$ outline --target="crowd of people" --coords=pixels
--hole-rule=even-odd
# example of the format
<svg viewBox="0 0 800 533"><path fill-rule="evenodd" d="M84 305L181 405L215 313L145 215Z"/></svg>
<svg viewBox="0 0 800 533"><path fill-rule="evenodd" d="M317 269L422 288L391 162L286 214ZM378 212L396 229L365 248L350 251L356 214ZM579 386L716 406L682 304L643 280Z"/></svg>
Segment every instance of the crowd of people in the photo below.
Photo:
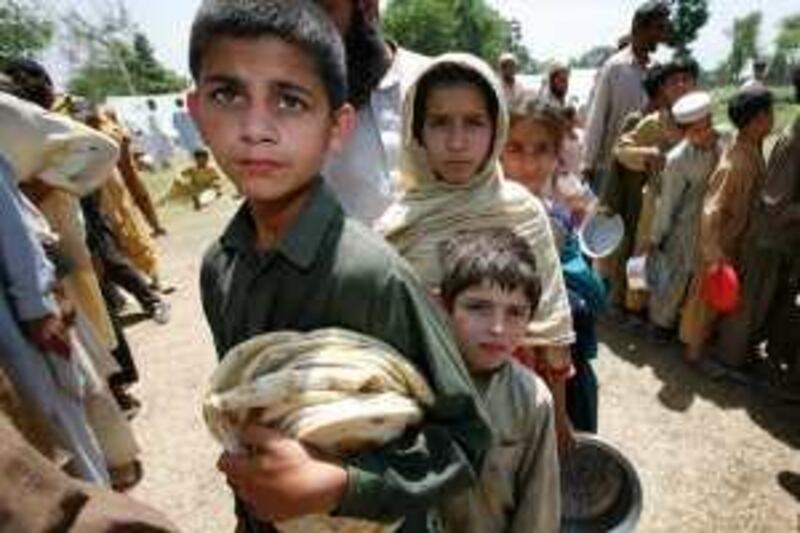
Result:
<svg viewBox="0 0 800 533"><path fill-rule="evenodd" d="M657 65L649 55L670 36L669 3L651 0L638 7L618 51L599 70L586 115L567 102L570 71L554 62L536 91L515 80L515 59L504 53L496 68L465 52L426 58L382 38L377 1L205 0L194 17L188 59L194 84L185 101L192 128L179 121L194 159L164 199L188 194L197 210L220 191L222 174L232 181L244 202L204 257L200 274L202 304L219 360L261 333L342 328L390 345L422 375L434 394L421 422L384 446L335 461L276 431L255 423L241 426L239 447L224 452L217 466L234 492L239 531L273 531L278 520L319 513L393 524L403 531L501 532L558 531L562 519L559 465L570 457L580 432L598 432L597 380L590 361L598 354L598 317L641 330L658 342L683 341L686 361L713 375L768 375L786 390L799 385L800 245L800 120L782 134L766 162L764 144L773 127L774 95L758 80L749 80L725 104L736 134L725 138L713 122L714 96L699 87L699 66L686 56ZM124 491L142 477L138 446L128 420L140 405L129 389L139 376L119 318L130 294L158 324L170 318L152 237L166 233L134 159L131 136L112 112L95 105L57 102L45 70L26 59L6 64L0 82L0 198L2 208L0 374L6 410L31 445L75 477ZM129 500L113 500L107 514L120 513L118 523L170 532L175 527ZM622 221L614 246L599 252L586 242L588 229L600 219ZM38 497L57 509L66 489ZM25 468L44 470L53 466L28 457ZM104 497L79 485L86 501ZM171 159L160 146L157 167ZM800 70L792 79L800 103Z"/></svg>

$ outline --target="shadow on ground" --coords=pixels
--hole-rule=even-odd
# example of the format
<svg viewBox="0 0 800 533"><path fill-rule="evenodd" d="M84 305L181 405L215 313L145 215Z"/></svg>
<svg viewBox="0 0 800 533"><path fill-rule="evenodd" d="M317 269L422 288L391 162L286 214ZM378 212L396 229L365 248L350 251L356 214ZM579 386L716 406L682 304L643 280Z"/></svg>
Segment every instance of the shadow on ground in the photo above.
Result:
<svg viewBox="0 0 800 533"><path fill-rule="evenodd" d="M763 388L722 379L715 380L700 370L686 363L681 354L681 347L676 344L660 345L649 340L640 332L601 322L597 325L600 339L615 355L638 367L650 367L663 386L656 394L663 406L673 411L684 412L689 409L696 397L707 399L722 409L744 409L755 423L773 437L794 448L800 449L800 404L783 401L765 392Z"/></svg>

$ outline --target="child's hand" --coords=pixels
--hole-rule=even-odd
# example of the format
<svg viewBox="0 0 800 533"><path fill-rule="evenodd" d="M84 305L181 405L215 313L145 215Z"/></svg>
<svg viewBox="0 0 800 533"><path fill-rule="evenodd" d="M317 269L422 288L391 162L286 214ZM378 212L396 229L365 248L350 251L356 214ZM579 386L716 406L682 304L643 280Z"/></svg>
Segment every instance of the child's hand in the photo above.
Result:
<svg viewBox="0 0 800 533"><path fill-rule="evenodd" d="M250 423L240 435L241 442L251 453L244 455L222 454L217 466L225 475L237 494L261 521L278 521L310 514L326 514L337 508L347 488L347 471L341 466L314 458L299 441L284 436L274 430Z"/></svg>
<svg viewBox="0 0 800 533"><path fill-rule="evenodd" d="M556 417L556 432L558 451L560 456L563 456L569 453L575 446L575 438L574 429L566 413L559 414L557 410Z"/></svg>
<svg viewBox="0 0 800 533"><path fill-rule="evenodd" d="M41 351L53 353L66 359L70 359L71 349L68 327L59 315L51 314L38 319L29 320L22 323L24 331L31 342Z"/></svg>

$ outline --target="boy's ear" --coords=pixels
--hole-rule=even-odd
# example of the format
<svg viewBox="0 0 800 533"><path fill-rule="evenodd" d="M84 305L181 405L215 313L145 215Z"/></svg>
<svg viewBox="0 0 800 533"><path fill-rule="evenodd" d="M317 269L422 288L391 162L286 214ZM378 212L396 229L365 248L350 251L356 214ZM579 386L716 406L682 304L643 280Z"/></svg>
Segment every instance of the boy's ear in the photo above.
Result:
<svg viewBox="0 0 800 533"><path fill-rule="evenodd" d="M341 153L351 136L357 125L357 117L355 109L348 103L344 103L338 110L334 111L332 119L333 121L333 128L329 147L329 151L335 154Z"/></svg>

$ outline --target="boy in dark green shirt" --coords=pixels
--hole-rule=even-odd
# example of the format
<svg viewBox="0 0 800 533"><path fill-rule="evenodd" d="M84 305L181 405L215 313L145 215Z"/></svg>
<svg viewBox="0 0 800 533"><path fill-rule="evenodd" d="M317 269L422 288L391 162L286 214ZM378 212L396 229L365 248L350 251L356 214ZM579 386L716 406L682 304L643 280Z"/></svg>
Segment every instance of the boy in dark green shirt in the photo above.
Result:
<svg viewBox="0 0 800 533"><path fill-rule="evenodd" d="M201 274L202 301L219 355L254 335L274 330L308 330L336 326L367 334L391 344L420 370L436 392L437 400L420 428L374 452L361 454L344 466L321 460L300 444L267 428L250 426L240 438L254 452L246 456L223 455L219 465L246 509L239 513L248 532L267 528L253 518L272 521L313 513L328 513L384 521L403 518L403 531L435 531L437 522L433 509L444 495L472 483L491 439L489 429L447 326L405 262L369 230L346 216L318 175L327 153L340 149L354 123L354 110L347 103L344 51L336 29L321 10L308 0L214 0L204 2L194 21L190 45L190 65L197 87L189 96L189 110L221 168L247 200L204 259Z"/></svg>

